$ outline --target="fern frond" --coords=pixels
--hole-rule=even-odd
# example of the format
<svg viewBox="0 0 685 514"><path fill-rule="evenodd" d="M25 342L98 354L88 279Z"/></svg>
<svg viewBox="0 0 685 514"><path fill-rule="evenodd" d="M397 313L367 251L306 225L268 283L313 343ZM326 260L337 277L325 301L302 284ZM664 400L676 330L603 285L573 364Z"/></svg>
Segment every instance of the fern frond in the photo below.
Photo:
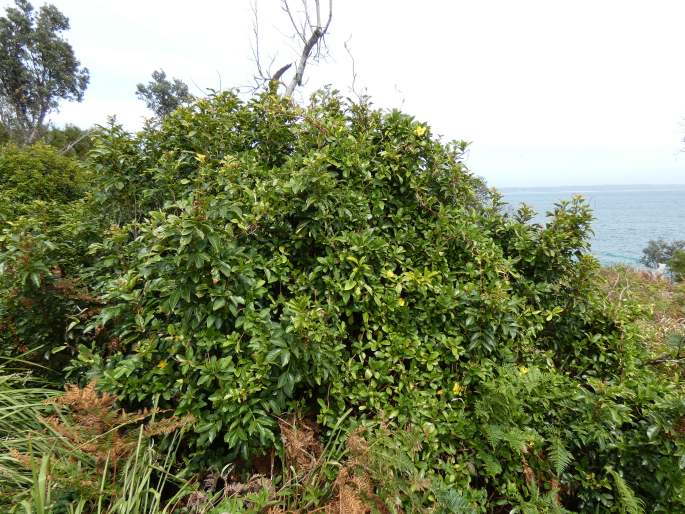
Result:
<svg viewBox="0 0 685 514"><path fill-rule="evenodd" d="M498 425L488 425L485 429L485 435L489 443L493 449L497 447L499 442L505 439L505 435L503 429Z"/></svg>
<svg viewBox="0 0 685 514"><path fill-rule="evenodd" d="M548 455L554 467L556 475L559 476L565 471L573 459L572 452L568 451L559 437L555 437L551 439Z"/></svg>
<svg viewBox="0 0 685 514"><path fill-rule="evenodd" d="M621 512L627 514L644 514L644 503L640 498L636 496L634 492L625 480L619 473L612 469L609 469L609 473L614 480L616 486L616 490L618 494L618 499L620 503Z"/></svg>
<svg viewBox="0 0 685 514"><path fill-rule="evenodd" d="M519 428L513 427L506 428L499 425L488 425L485 430L485 435L489 443L493 449L497 448L500 442L506 442L510 448L518 453L522 453L526 446L531 434Z"/></svg>
<svg viewBox="0 0 685 514"><path fill-rule="evenodd" d="M468 500L461 495L457 490L450 488L439 488L436 492L436 497L438 510L436 512L448 514L475 514L475 510L471 505Z"/></svg>
<svg viewBox="0 0 685 514"><path fill-rule="evenodd" d="M527 445L529 439L531 439L531 433L525 431L519 428L510 428L505 434L505 438L504 438L509 445L511 449L519 454L523 452Z"/></svg>
<svg viewBox="0 0 685 514"><path fill-rule="evenodd" d="M569 514L572 512L559 505L556 494L556 491L548 491L541 499L541 506L543 507L541 511L551 514Z"/></svg>
<svg viewBox="0 0 685 514"><path fill-rule="evenodd" d="M482 453L478 455L483 462L483 463L486 474L492 477L496 476L502 472L502 467L497 459L493 455L489 454Z"/></svg>

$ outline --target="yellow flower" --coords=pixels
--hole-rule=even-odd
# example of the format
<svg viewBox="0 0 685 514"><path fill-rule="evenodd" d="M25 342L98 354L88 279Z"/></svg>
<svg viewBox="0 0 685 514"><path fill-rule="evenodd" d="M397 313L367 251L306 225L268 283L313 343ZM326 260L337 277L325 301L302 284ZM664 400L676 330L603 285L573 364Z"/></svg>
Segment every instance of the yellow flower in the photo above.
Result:
<svg viewBox="0 0 685 514"><path fill-rule="evenodd" d="M452 390L453 394L458 396L462 394L464 391L464 387L460 384L457 382L455 382L452 388Z"/></svg>
<svg viewBox="0 0 685 514"><path fill-rule="evenodd" d="M419 137L423 136L426 132L427 130L426 126L422 125L418 125L415 129L414 131L415 135Z"/></svg>
<svg viewBox="0 0 685 514"><path fill-rule="evenodd" d="M398 301L398 303L400 306L404 306L405 304L406 303L404 298L399 298Z"/></svg>
<svg viewBox="0 0 685 514"><path fill-rule="evenodd" d="M522 365L519 369L520 374L524 375L528 373L529 369L527 367L523 366Z"/></svg>
<svg viewBox="0 0 685 514"><path fill-rule="evenodd" d="M167 362L166 360L162 360L158 363L157 367L161 369L163 369L167 367Z"/></svg>

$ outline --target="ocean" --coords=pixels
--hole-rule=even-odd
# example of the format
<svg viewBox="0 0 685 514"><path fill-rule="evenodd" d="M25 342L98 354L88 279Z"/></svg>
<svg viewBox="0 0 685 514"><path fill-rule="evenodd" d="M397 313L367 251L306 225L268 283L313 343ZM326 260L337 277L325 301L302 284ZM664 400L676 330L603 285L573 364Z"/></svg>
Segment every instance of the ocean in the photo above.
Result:
<svg viewBox="0 0 685 514"><path fill-rule="evenodd" d="M563 199L569 199L575 194L579 194L586 198L592 208L595 219L593 225L594 233L591 250L601 263L607 265L621 263L640 266L639 260L649 240L662 238L666 240L685 239L685 185L677 185L593 186L579 186L532 188L498 188L503 195L505 201L514 207L521 203L526 203L536 210L538 214L534 221L544 223L546 212L552 210L556 202Z"/></svg>

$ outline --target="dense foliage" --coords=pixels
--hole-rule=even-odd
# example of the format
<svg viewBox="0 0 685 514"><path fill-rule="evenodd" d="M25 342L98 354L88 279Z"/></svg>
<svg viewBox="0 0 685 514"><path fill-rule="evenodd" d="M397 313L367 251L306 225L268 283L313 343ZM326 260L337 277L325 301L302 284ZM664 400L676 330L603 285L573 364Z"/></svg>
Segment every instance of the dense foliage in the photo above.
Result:
<svg viewBox="0 0 685 514"><path fill-rule="evenodd" d="M72 124L67 124L62 127L50 126L45 132L40 141L59 150L61 154L76 158L80 160L85 160L90 149L90 134L93 130L84 130Z"/></svg>
<svg viewBox="0 0 685 514"><path fill-rule="evenodd" d="M464 143L444 143L433 137L429 127L398 111L383 113L364 103L350 103L331 92L320 92L305 109L277 96L264 94L245 102L229 92L180 108L134 136L114 124L98 132L90 152L91 194L67 205L70 213L51 224L36 225L23 217L7 225L0 244L0 260L9 272L2 291L52 291L44 280L56 262L75 287L54 318L52 339L81 347L69 369L73 378L91 377L129 409L157 407L194 422L180 451L193 469L220 469L229 462L246 471L264 455L283 455L290 415L317 424L323 441L339 438L340 427L371 431L367 438L396 457L386 461L366 451L349 461L374 478L375 489L390 509L492 512L504 507L525 512L573 511L598 512L684 512L685 405L678 381L652 370L632 320L640 309L606 298L597 262L586 253L593 216L580 197L557 205L544 226L530 223L534 213L524 206L513 212L463 165ZM43 263L38 282L22 267ZM57 245L52 226L68 236ZM5 308L1 322L20 319ZM318 485L319 496L332 490ZM34 322L26 310L22 322Z"/></svg>
<svg viewBox="0 0 685 514"><path fill-rule="evenodd" d="M70 316L76 315L89 297L80 286L78 276L90 242L89 238L95 234L92 221L87 224L83 200L89 175L76 160L62 155L52 147L40 144L22 148L7 146L0 150L0 355L15 355L39 349L44 353L64 345Z"/></svg>
<svg viewBox="0 0 685 514"><path fill-rule="evenodd" d="M17 217L17 209L29 212L28 206L35 201L46 203L63 204L76 199L83 194L82 173L76 161L62 155L52 147L38 144L27 148L20 148L13 146L5 147L0 153L0 192L3 198L3 210L7 211L2 215L4 219Z"/></svg>
<svg viewBox="0 0 685 514"><path fill-rule="evenodd" d="M685 249L679 249L674 251L669 262L669 267L672 273L675 280L681 281L685 280Z"/></svg>

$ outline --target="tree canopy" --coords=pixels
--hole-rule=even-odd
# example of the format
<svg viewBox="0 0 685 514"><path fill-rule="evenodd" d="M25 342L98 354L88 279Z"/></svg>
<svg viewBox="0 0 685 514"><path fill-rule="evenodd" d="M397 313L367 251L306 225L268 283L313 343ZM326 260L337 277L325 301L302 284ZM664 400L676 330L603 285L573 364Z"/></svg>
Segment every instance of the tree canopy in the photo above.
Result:
<svg viewBox="0 0 685 514"><path fill-rule="evenodd" d="M666 264L670 259L674 251L680 249L685 248L685 241L676 241L670 242L663 239L659 239L657 240L650 240L647 246L643 250L643 255L640 260L641 263L651 268L655 268L660 264Z"/></svg>
<svg viewBox="0 0 685 514"><path fill-rule="evenodd" d="M17 142L28 143L35 141L44 127L48 114L58 108L60 100L72 100L81 101L89 80L88 70L80 65L70 44L62 37L62 33L69 29L69 20L53 5L42 5L37 14L28 0L16 0L16 7L7 8L5 17L0 18L0 120L13 134Z"/></svg>
<svg viewBox="0 0 685 514"><path fill-rule="evenodd" d="M153 71L152 78L147 84L139 83L137 86L136 95L139 99L143 100L148 108L153 111L158 118L163 118L179 107L192 101L194 97L190 94L188 86L182 81L176 78L169 80L164 70Z"/></svg>

